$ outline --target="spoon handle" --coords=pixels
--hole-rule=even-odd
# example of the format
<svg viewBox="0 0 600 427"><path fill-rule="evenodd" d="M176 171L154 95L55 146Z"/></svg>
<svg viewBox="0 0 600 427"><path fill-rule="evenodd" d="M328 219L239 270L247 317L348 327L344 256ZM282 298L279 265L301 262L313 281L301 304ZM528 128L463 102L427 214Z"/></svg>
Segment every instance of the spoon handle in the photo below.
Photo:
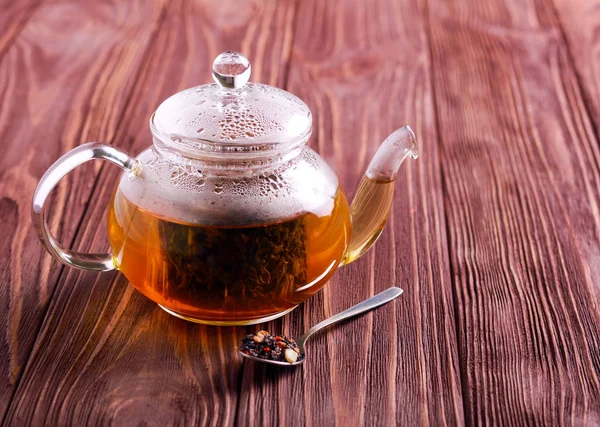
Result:
<svg viewBox="0 0 600 427"><path fill-rule="evenodd" d="M319 323L311 328L302 336L296 341L301 348L308 338L315 333L324 328L338 322L352 317L373 309L386 303L401 295L404 291L398 287L392 287L368 299L345 310Z"/></svg>

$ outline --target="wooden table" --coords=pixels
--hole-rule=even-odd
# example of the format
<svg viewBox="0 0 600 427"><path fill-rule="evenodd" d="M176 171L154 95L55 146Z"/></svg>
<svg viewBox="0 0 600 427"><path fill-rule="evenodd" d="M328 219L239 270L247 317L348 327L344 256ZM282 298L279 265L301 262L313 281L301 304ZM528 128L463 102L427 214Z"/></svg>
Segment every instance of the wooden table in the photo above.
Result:
<svg viewBox="0 0 600 427"><path fill-rule="evenodd" d="M451 0L302 0L209 1L157 0L98 1L0 0L0 332L0 413L6 425L114 424L119 425L356 425L557 424L598 425L600 421L600 0ZM212 59L227 48L242 51L252 60L253 80L285 88L305 100L316 117L311 145L335 168L350 197L375 148L389 132L408 122L420 140L421 159L402 167L389 226L369 254L339 272L326 288L297 310L265 327L295 336L310 325L396 283L406 290L401 299L316 337L310 348L310 361L300 369L274 369L242 362L233 349L250 328L218 328L195 325L171 317L132 288L121 274L80 272L57 264L41 247L29 217L32 193L43 172L62 154L85 141L106 141L136 154L150 144L148 117L163 99L181 89L209 82ZM105 211L119 170L99 161L79 168L52 195L52 229L61 240L80 250L106 250Z"/></svg>

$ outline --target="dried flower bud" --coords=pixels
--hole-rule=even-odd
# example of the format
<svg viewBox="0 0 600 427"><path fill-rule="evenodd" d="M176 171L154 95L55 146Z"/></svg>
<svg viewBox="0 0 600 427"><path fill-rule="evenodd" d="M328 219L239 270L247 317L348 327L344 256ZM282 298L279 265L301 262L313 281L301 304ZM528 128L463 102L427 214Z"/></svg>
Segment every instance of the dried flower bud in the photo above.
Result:
<svg viewBox="0 0 600 427"><path fill-rule="evenodd" d="M285 355L285 359L290 363L293 363L297 361L298 357L298 353L295 351L291 349L286 349L284 355Z"/></svg>
<svg viewBox="0 0 600 427"><path fill-rule="evenodd" d="M256 343L260 343L264 341L265 337L270 334L266 331L262 330L263 331L259 331L253 338L253 339Z"/></svg>

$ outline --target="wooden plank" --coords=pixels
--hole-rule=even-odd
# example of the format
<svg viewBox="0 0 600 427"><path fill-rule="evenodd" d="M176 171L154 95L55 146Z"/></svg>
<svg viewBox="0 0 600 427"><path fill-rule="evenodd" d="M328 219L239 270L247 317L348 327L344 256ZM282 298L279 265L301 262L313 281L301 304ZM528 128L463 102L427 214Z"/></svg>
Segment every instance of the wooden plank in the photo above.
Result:
<svg viewBox="0 0 600 427"><path fill-rule="evenodd" d="M404 287L406 293L396 301L317 336L308 344L309 359L302 368L291 371L246 363L237 419L239 425L274 425L281 421L301 425L423 425L463 424L463 417L452 296L443 209L440 173L426 37L418 2L302 1L296 19L293 54L288 89L308 102L315 118L312 144L338 173L343 186L351 196L371 157L382 140L394 129L406 123L412 125L420 141L421 157L414 163L407 161L399 176L393 210L388 227L375 247L361 259L339 271L323 291L285 318L267 325L269 330L297 336L310 326L392 285Z"/></svg>
<svg viewBox="0 0 600 427"><path fill-rule="evenodd" d="M233 349L243 331L232 328L214 328L191 324L171 317L132 288L122 276L116 273L97 274L67 269L59 283L33 352L18 388L6 420L7 425L79 425L83 424L156 425L233 425L241 372L241 362ZM180 89L210 81L211 64L216 54L228 49L241 50L252 59L253 79L283 86L290 47L294 2L258 1L242 5L232 2L170 2L163 22L138 76L126 109L122 113L122 125L112 138L119 147L138 153L151 144L147 118L163 99ZM119 171L109 165L101 168L91 201L76 239L79 250L106 250L105 212ZM93 181L93 173L84 178Z"/></svg>
<svg viewBox="0 0 600 427"><path fill-rule="evenodd" d="M129 1L117 5L95 3L68 2L41 5L28 19L15 41L5 53L0 64L0 139L4 142L0 165L0 208L3 251L0 255L0 277L1 289L0 322L3 326L0 333L0 414L4 414L32 347L61 269L42 248L32 227L30 215L32 194L39 179L51 163L63 153L86 140L112 140L134 83L137 69L144 60L144 49L150 42L161 12L160 2L156 2L141 9L139 2ZM57 237L67 243L72 239L85 207L85 199L90 195L92 180L86 179L97 165L90 165L75 171L67 180L68 188L61 185L53 197L51 227Z"/></svg>
<svg viewBox="0 0 600 427"><path fill-rule="evenodd" d="M597 188L594 184L600 182L600 170L598 141L600 137L600 65L600 48L598 36L600 29L600 1L572 2L567 6L563 0L556 0L556 13L550 0L547 0L548 20L564 40L566 47L564 51L565 61L571 65L563 77L561 99L564 104L575 105L571 118L566 124L569 129L569 136L582 142L573 147L573 151L578 157L580 162L587 162L588 166L584 169L580 189L590 201L597 200ZM580 252L591 277L600 277L600 243L600 207L597 203L591 205L592 218L584 212L573 211L572 214L579 216L583 221L576 221L574 226L581 231L574 235L578 240L578 246L584 249ZM594 235L586 229L594 227L596 239L588 240ZM596 294L600 299L600 289L596 285Z"/></svg>
<svg viewBox="0 0 600 427"><path fill-rule="evenodd" d="M429 5L430 34L434 82L452 268L457 307L463 388L468 405L465 413L468 424L594 425L600 423L600 330L598 262L600 185L598 140L580 124L588 120L582 95L576 88L574 69L559 31L553 25L547 9L531 2L514 1L482 2L459 0Z"/></svg>
<svg viewBox="0 0 600 427"><path fill-rule="evenodd" d="M597 138L600 125L600 46L599 40L600 22L600 2L596 0L547 0L546 4L549 9L557 11L552 17L555 25L562 33L567 43L569 58L573 64L578 84L582 87L582 99L585 103L594 124L595 133Z"/></svg>

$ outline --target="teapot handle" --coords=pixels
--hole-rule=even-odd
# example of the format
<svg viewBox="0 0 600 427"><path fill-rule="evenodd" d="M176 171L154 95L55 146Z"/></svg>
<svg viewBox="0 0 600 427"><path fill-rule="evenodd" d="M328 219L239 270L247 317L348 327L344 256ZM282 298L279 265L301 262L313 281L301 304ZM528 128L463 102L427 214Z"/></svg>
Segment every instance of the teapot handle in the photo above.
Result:
<svg viewBox="0 0 600 427"><path fill-rule="evenodd" d="M61 179L76 167L90 160L97 159L107 160L121 167L133 178L139 176L141 169L139 161L133 158L126 153L112 146L96 142L90 142L82 145L68 152L55 162L46 172L41 179L35 191L33 199L32 218L40 239L45 248L57 259L66 264L83 270L102 271L107 271L115 268L111 254L105 253L92 254L75 252L64 248L52 235L46 220L46 213L45 204L49 194Z"/></svg>

